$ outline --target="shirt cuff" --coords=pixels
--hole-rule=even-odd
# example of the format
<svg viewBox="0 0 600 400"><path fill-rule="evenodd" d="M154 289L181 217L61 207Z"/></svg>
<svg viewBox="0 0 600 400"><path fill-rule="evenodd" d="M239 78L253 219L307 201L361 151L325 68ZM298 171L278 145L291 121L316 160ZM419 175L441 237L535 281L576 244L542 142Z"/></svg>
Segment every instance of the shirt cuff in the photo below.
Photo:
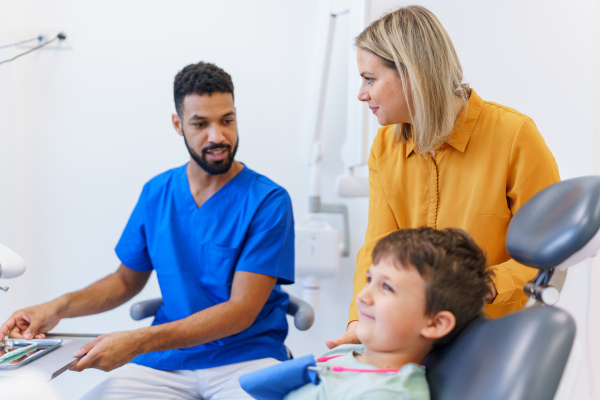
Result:
<svg viewBox="0 0 600 400"><path fill-rule="evenodd" d="M509 270L505 266L501 265L497 265L490 268L493 274L492 273L491 279L496 288L497 294L495 298L491 304L501 304L506 303L510 300L514 293L516 288L515 287L514 280Z"/></svg>

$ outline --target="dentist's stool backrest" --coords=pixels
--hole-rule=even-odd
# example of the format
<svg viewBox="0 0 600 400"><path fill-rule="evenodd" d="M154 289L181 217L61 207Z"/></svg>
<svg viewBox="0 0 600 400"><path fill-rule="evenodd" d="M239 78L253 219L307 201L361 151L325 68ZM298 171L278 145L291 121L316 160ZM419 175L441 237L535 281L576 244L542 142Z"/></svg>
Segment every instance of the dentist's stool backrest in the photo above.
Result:
<svg viewBox="0 0 600 400"><path fill-rule="evenodd" d="M309 329L313 325L315 316L314 314L314 310L311 305L303 300L292 295L289 295L290 300L289 305L286 311L286 314L292 316L294 320L294 324L298 330L304 331ZM144 301L133 304L130 309L130 314L131 318L137 321L150 317L155 315L162 304L162 297Z"/></svg>

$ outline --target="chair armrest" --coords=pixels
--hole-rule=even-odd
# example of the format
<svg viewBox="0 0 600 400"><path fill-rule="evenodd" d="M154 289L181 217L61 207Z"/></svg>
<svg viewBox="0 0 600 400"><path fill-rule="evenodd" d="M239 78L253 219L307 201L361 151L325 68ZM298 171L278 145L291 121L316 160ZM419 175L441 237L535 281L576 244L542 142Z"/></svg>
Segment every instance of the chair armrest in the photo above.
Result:
<svg viewBox="0 0 600 400"><path fill-rule="evenodd" d="M154 316L162 304L162 298L156 298L154 299L148 300L136 303L131 306L130 311L130 315L132 319L138 321L144 319L148 317Z"/></svg>
<svg viewBox="0 0 600 400"><path fill-rule="evenodd" d="M292 295L289 295L290 302L288 308L286 312L289 315L294 317L294 324L298 330L302 331L307 330L313 325L314 321L314 310L310 304Z"/></svg>

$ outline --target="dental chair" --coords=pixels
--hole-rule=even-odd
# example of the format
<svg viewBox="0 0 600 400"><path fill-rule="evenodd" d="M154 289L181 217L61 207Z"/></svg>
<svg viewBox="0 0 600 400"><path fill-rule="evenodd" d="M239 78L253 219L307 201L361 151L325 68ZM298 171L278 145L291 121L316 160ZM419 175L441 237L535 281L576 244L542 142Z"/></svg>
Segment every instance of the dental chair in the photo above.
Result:
<svg viewBox="0 0 600 400"><path fill-rule="evenodd" d="M507 252L516 261L539 270L535 278L526 284L524 289L530 299L522 310L495 320L481 317L475 320L452 342L433 351L425 362L432 400L551 400L555 395L573 343L576 330L575 321L567 312L551 306L556 303L568 267L595 255L600 247L600 176L589 176L562 181L542 190L521 207L510 222L506 239Z"/></svg>
<svg viewBox="0 0 600 400"><path fill-rule="evenodd" d="M292 316L294 320L294 324L298 330L304 331L310 328L314 321L314 311L311 305L295 296L289 295L290 301L286 314ZM162 298L157 298L133 304L130 309L130 315L132 319L138 321L155 315L162 304Z"/></svg>

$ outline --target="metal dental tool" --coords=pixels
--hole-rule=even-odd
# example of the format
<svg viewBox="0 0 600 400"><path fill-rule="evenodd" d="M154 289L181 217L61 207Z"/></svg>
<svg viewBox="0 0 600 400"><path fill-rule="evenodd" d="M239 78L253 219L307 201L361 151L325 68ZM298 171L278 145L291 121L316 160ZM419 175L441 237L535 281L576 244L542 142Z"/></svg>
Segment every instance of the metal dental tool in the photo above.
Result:
<svg viewBox="0 0 600 400"><path fill-rule="evenodd" d="M14 341L9 339L5 340L0 340L0 350L9 350L14 348Z"/></svg>

